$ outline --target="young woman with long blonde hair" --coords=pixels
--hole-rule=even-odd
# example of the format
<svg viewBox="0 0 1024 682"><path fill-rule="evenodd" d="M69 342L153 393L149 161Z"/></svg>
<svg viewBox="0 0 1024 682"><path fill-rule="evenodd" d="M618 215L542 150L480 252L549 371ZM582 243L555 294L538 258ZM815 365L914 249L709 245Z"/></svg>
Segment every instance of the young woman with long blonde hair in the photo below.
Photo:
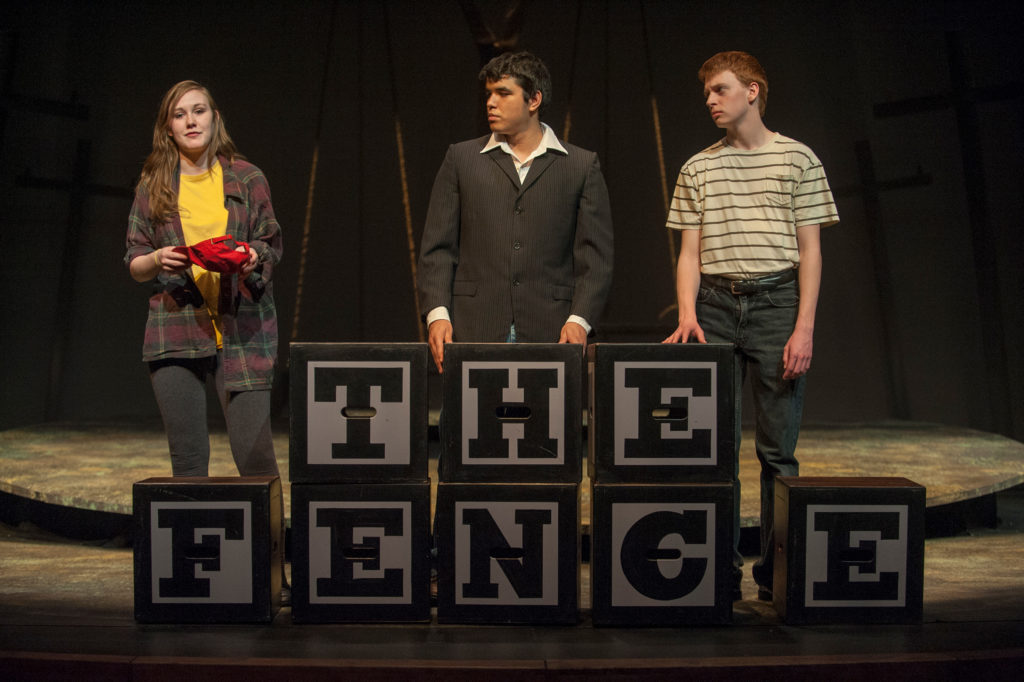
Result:
<svg viewBox="0 0 1024 682"><path fill-rule="evenodd" d="M268 185L262 172L239 154L208 89L193 81L181 81L164 95L153 130L152 150L144 165L129 219L125 262L133 278L141 282L156 280L150 300L143 350L168 437L174 476L207 476L209 455L205 382L213 377L224 413L234 460L241 475L278 475L271 434L270 395L277 349L277 322L272 290L272 274L283 253L281 231L274 214ZM238 245L236 250L248 255L237 272L211 272L193 264L185 247L225 234L249 246Z"/></svg>

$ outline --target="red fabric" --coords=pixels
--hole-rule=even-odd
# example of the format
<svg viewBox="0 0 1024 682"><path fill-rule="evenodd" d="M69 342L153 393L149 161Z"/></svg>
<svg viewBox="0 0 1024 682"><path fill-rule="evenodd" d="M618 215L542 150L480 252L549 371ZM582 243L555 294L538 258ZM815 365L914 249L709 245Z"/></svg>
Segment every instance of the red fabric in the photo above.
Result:
<svg viewBox="0 0 1024 682"><path fill-rule="evenodd" d="M249 259L249 245L245 242L235 240L230 234L202 241L190 246L183 246L175 247L175 251L188 256L193 263L209 271L225 273L233 273L240 272L243 266ZM244 246L246 251L236 251L236 246Z"/></svg>

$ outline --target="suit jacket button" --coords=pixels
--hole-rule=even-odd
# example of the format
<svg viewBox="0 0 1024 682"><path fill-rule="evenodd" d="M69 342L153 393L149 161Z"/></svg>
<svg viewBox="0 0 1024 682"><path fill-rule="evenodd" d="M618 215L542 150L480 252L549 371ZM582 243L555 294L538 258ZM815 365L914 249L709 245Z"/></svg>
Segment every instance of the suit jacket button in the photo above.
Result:
<svg viewBox="0 0 1024 682"><path fill-rule="evenodd" d="M521 248L521 244L519 241L515 241L517 242L514 242L513 247L515 250L519 250Z"/></svg>
<svg viewBox="0 0 1024 682"><path fill-rule="evenodd" d="M512 282L513 287L517 287L521 284L520 283L517 279Z"/></svg>

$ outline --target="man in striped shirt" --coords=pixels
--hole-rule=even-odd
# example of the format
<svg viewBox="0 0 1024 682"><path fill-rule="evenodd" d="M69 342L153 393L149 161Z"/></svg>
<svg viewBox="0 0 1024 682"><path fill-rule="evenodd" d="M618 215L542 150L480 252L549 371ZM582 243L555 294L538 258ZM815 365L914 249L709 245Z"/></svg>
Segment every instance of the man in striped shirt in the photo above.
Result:
<svg viewBox="0 0 1024 682"><path fill-rule="evenodd" d="M754 399L756 453L761 465L761 556L752 569L760 600L772 600L774 477L798 475L795 449L801 420L805 377L812 359L814 321L821 276L820 228L837 223L838 216L822 165L809 147L767 128L763 121L768 89L766 74L755 58L743 52L721 52L705 62L698 73L710 115L717 126L725 130L725 138L693 156L681 168L668 215L667 228L681 230L681 249L677 267L678 327L664 342L730 343L736 348L736 448L738 457L741 428L741 387L748 374ZM742 559L736 550L734 599L741 599ZM737 461L735 543L738 547L739 489Z"/></svg>

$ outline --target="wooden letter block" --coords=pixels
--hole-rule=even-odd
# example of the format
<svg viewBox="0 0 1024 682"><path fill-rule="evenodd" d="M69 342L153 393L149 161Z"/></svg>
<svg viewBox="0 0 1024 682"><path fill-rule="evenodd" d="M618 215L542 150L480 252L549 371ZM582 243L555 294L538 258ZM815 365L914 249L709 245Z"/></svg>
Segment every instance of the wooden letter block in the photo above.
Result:
<svg viewBox="0 0 1024 682"><path fill-rule="evenodd" d="M847 622L870 623L916 623L921 621L923 593L925 488L904 478L833 477L778 477L775 486L775 536L776 542L773 595L775 608L787 623L800 624Z"/></svg>
<svg viewBox="0 0 1024 682"><path fill-rule="evenodd" d="M290 404L291 408L289 473L290 481L311 483L364 481L371 482L420 481L428 478L427 427L428 404L426 371L428 350L427 344L312 343L292 343L290 347Z"/></svg>
<svg viewBox="0 0 1024 682"><path fill-rule="evenodd" d="M274 477L222 478L149 478L133 485L135 618L140 623L219 623L270 622L279 608L283 557L280 478Z"/></svg>
<svg viewBox="0 0 1024 682"><path fill-rule="evenodd" d="M733 480L735 469L735 435L733 349L728 344L593 344L588 347L590 406L588 449L590 477L600 483L663 482L721 482Z"/></svg>
<svg viewBox="0 0 1024 682"><path fill-rule="evenodd" d="M579 483L582 473L581 447L582 415L582 356L579 346L564 344L455 344L446 345L443 379L443 401L439 479L446 482L518 482Z"/></svg>
<svg viewBox="0 0 1024 682"><path fill-rule="evenodd" d="M575 624L578 619L579 587L579 484L461 484L439 483L435 532L438 551L439 573L437 614L439 623L546 624Z"/></svg>
<svg viewBox="0 0 1024 682"><path fill-rule="evenodd" d="M296 622L428 622L430 618L429 587L429 558L430 482L374 484L293 484L291 493L293 545L292 582L292 618Z"/></svg>
<svg viewBox="0 0 1024 682"><path fill-rule="evenodd" d="M729 623L732 615L732 563L733 485L723 484L593 484L592 489L592 548L591 571L592 621L595 626L649 626Z"/></svg>

